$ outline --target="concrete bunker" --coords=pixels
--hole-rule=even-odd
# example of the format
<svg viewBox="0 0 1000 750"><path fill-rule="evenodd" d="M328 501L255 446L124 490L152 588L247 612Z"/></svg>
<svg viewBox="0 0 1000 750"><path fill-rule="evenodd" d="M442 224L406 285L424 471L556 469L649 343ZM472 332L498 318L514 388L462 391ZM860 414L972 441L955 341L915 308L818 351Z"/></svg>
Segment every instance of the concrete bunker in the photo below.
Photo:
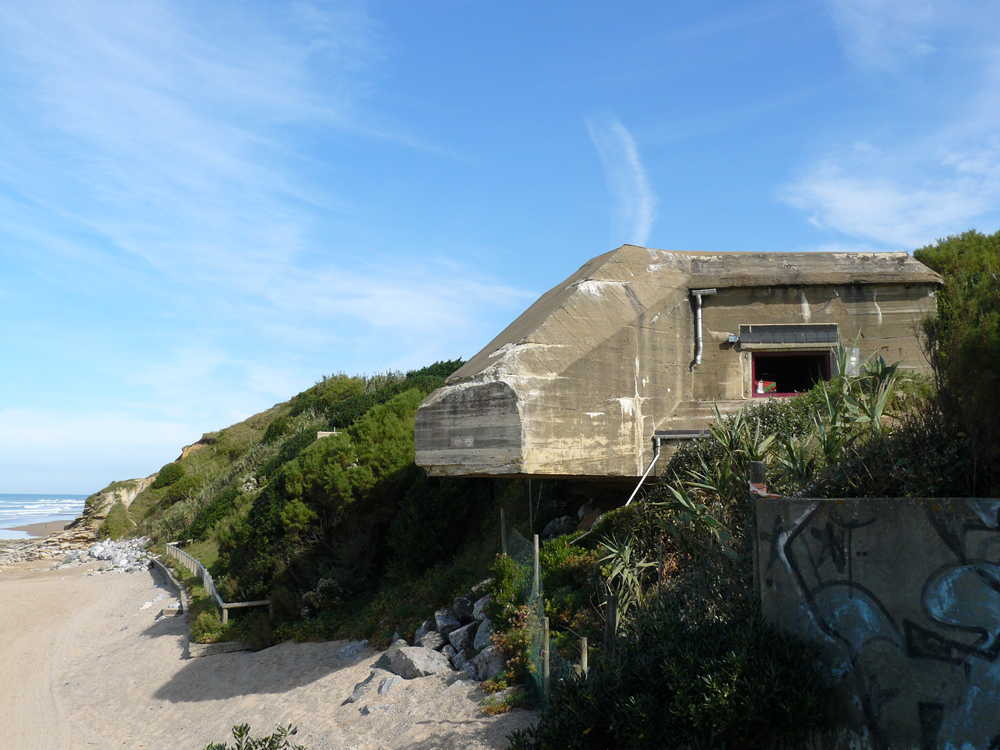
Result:
<svg viewBox="0 0 1000 750"><path fill-rule="evenodd" d="M546 293L424 401L416 417L416 461L432 475L545 477L621 483L631 487L650 465L658 444L666 449L707 429L714 407L728 414L757 399L792 396L835 374L837 346L855 346L849 368L876 351L910 371L928 370L917 335L920 321L933 312L940 277L905 253L708 253L664 251L626 245L589 261L570 277Z"/></svg>

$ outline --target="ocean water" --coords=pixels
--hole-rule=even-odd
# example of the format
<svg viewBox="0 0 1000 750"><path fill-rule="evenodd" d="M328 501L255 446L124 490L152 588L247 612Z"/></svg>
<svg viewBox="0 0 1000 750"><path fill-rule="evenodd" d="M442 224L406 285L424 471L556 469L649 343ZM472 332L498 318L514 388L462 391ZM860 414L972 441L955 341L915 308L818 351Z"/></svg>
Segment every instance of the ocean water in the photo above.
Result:
<svg viewBox="0 0 1000 750"><path fill-rule="evenodd" d="M27 538L27 534L21 531L15 531L11 528L35 523L70 520L82 514L86 495L62 494L0 494L0 539L14 539Z"/></svg>

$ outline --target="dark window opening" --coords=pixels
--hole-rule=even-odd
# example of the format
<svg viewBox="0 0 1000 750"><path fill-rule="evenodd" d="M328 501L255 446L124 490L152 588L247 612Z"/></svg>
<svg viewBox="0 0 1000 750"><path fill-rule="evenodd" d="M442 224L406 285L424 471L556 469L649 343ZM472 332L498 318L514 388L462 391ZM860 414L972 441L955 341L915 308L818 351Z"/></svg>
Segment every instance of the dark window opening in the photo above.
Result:
<svg viewBox="0 0 1000 750"><path fill-rule="evenodd" d="M809 391L817 382L830 380L830 352L801 352L780 352L754 353L752 357L753 367L753 397L774 396L791 396Z"/></svg>

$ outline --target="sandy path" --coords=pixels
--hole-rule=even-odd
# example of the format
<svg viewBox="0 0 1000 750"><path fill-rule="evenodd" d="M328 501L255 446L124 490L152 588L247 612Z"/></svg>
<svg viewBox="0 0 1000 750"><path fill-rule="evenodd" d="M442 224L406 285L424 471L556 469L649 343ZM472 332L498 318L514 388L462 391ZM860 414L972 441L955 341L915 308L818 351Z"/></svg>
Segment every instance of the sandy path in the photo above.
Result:
<svg viewBox="0 0 1000 750"><path fill-rule="evenodd" d="M345 642L314 644L285 643L257 653L241 652L197 659L184 658L185 626L182 618L154 618L175 597L156 573L86 575L88 567L32 573L24 566L0 574L0 750L110 748L119 747L158 750L199 750L212 741L229 741L232 724L250 722L256 734L269 732L278 724L295 724L300 728L295 740L313 750L356 749L506 748L506 734L535 720L532 712L518 711L496 718L484 717L478 706L483 696L474 683L438 676L403 682L386 695L343 706L356 683L366 678L377 653L370 651L353 660L339 661L334 654ZM170 595L147 609L140 608L162 592Z"/></svg>

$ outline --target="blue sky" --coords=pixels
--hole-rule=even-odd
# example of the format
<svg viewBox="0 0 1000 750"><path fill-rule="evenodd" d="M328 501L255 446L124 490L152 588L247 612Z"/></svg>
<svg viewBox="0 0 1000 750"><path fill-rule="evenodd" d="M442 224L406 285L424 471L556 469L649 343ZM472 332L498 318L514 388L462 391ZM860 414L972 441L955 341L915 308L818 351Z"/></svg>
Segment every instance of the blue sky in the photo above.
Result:
<svg viewBox="0 0 1000 750"><path fill-rule="evenodd" d="M290 397L327 374L415 368L442 358L470 357L539 295L595 256L626 242L679 250L908 250L970 228L995 232L1000 219L1000 3L879 1L642 3L437 1L359 2L10 1L0 12L0 492L91 492L116 479L150 474L200 437Z"/></svg>

